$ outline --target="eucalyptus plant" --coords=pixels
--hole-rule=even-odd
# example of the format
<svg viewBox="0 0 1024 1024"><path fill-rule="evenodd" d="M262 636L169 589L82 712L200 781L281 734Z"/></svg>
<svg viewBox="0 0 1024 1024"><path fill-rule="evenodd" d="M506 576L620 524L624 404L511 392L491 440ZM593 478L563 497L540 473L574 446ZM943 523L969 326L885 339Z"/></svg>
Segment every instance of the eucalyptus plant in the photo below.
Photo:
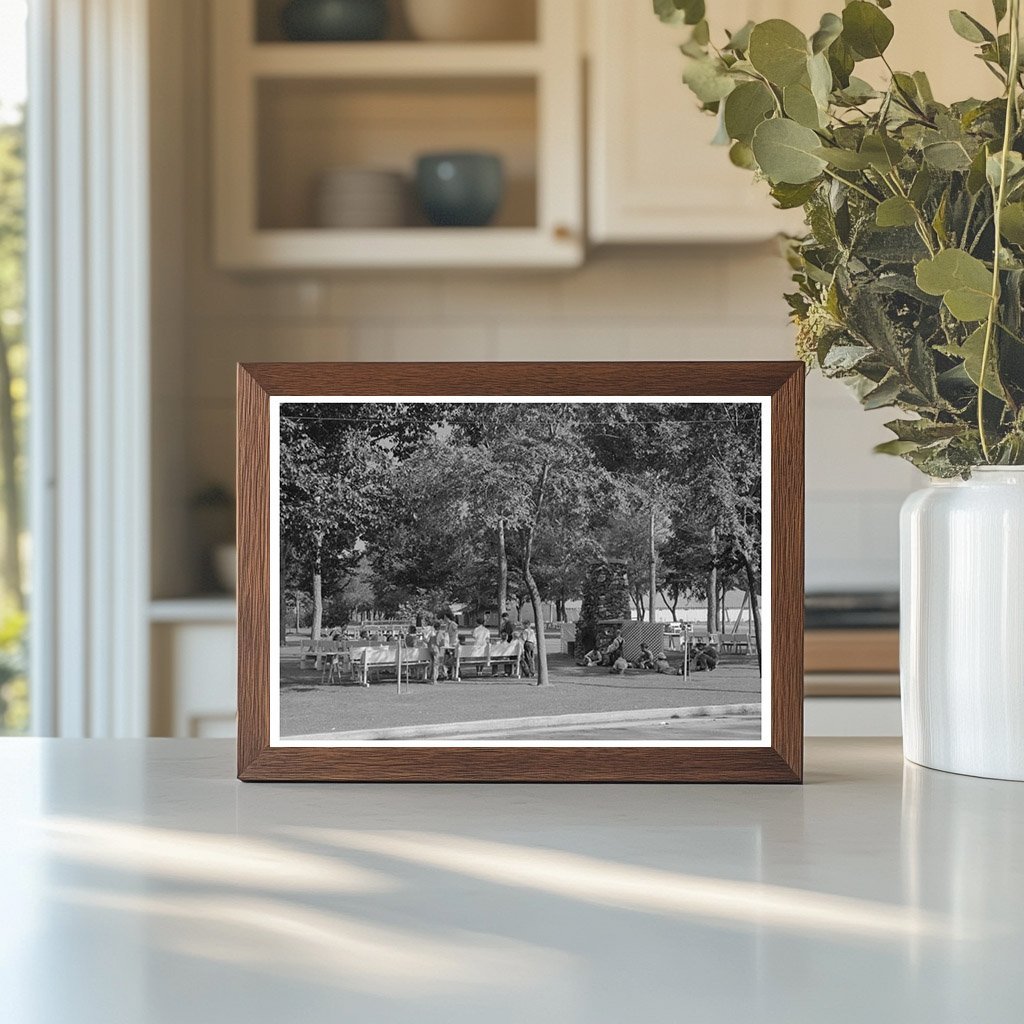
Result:
<svg viewBox="0 0 1024 1024"><path fill-rule="evenodd" d="M960 11L949 11L951 26L993 74L996 96L944 104L936 99L924 72L894 70L885 56L895 30L885 11L891 0L851 0L839 14L825 13L810 37L784 19L751 22L713 43L703 0L654 0L655 12L664 22L690 25L683 79L706 111L718 118L717 142L728 146L731 161L767 180L779 208L803 207L808 233L786 241L797 291L787 297L797 330L797 349L807 365L850 385L866 409L893 407L912 415L887 424L895 437L877 450L902 457L933 477L967 476L977 464L1024 464L1024 132L1021 127L1020 0L995 0L989 26ZM876 90L855 73L867 61L880 62L889 86Z"/></svg>

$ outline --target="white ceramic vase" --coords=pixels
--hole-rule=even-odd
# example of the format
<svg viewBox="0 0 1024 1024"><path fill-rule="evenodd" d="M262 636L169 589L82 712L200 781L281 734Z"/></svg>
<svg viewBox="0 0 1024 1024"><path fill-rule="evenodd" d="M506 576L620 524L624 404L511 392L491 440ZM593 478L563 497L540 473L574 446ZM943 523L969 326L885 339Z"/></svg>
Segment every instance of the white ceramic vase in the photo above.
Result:
<svg viewBox="0 0 1024 1024"><path fill-rule="evenodd" d="M961 774L1024 781L1024 467L984 467L975 470L970 480L938 481L908 497L901 514L901 612L900 651L904 750L906 758L923 766Z"/></svg>

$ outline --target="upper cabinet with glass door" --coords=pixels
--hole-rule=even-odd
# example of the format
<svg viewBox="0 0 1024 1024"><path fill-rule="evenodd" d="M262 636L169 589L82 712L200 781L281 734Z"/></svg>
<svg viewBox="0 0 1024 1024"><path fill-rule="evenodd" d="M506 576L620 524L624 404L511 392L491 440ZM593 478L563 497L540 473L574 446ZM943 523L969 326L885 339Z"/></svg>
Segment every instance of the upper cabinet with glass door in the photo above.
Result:
<svg viewBox="0 0 1024 1024"><path fill-rule="evenodd" d="M710 145L716 129L715 120L699 112L693 96L680 80L684 62L677 47L688 37L688 28L662 25L654 15L650 0L587 0L589 34L589 227L592 242L709 242L765 239L782 231L799 231L803 225L800 212L774 210L765 185L753 182L750 173L731 165L725 148ZM973 56L972 47L956 36L949 23L946 7L957 6L991 22L991 0L968 0L964 3L937 4L930 0L896 0L886 12L897 29L888 57L895 67L927 71L937 97L944 100L992 95L996 82ZM810 35L826 11L842 12L843 0L707 0L707 15L714 37L721 38L724 29L738 29L748 20L785 18ZM879 62L859 64L857 75L870 79L887 73Z"/></svg>
<svg viewBox="0 0 1024 1024"><path fill-rule="evenodd" d="M574 266L583 258L581 74L578 5L562 0L302 0L219 0L211 6L213 22L214 246L219 266L242 269L276 268Z"/></svg>

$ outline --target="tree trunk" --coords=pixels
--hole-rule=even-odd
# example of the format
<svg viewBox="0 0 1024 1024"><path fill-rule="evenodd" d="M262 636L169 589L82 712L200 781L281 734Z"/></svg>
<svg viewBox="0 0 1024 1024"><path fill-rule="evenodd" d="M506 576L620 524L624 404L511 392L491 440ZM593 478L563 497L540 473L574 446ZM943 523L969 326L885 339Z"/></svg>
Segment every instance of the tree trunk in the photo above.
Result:
<svg viewBox="0 0 1024 1024"><path fill-rule="evenodd" d="M0 329L0 471L2 477L4 520L3 529L4 541L3 545L6 588L20 610L24 608L24 598L20 550L21 510L20 490L17 472L17 450L14 415L14 402L11 389L12 379L6 340Z"/></svg>
<svg viewBox="0 0 1024 1024"><path fill-rule="evenodd" d="M534 614L534 625L537 638L536 645L536 654L537 686L544 686L548 684L548 674L546 642L540 592L531 570L532 548L536 525L540 518L549 470L549 465L545 462L542 466L537 488L533 524L527 529L523 549L523 563L524 577L528 590Z"/></svg>
<svg viewBox="0 0 1024 1024"><path fill-rule="evenodd" d="M287 626L286 621L286 594L283 587L279 587L279 643L283 646L286 641Z"/></svg>
<svg viewBox="0 0 1024 1024"><path fill-rule="evenodd" d="M311 631L311 641L315 644L320 640L321 635L323 612L322 585L322 534L318 534L316 538L316 551L313 580L313 617ZM321 655L317 653L315 664L317 670L321 669Z"/></svg>
<svg viewBox="0 0 1024 1024"><path fill-rule="evenodd" d="M505 531L505 519L499 519L498 530L499 574L498 604L499 622L501 614L507 611L508 570Z"/></svg>
<svg viewBox="0 0 1024 1024"><path fill-rule="evenodd" d="M741 553L746 579L757 652L759 670L761 669L762 653L761 620L757 597L757 590L752 567L745 553Z"/></svg>
<svg viewBox="0 0 1024 1024"><path fill-rule="evenodd" d="M661 597L663 602L670 611L673 623L678 621L677 611L678 603L678 595L676 596L670 601L662 588L658 592Z"/></svg>
<svg viewBox="0 0 1024 1024"><path fill-rule="evenodd" d="M655 623L656 617L655 601L657 590L657 561L655 519L655 507L652 501L650 512L649 531L649 555L650 559L649 574L649 595L648 618L651 623Z"/></svg>
<svg viewBox="0 0 1024 1024"><path fill-rule="evenodd" d="M548 685L548 672L546 656L546 643L541 594L527 562L524 566L524 576L530 596L534 617L534 625L537 638L535 656L536 656L537 686Z"/></svg>
<svg viewBox="0 0 1024 1024"><path fill-rule="evenodd" d="M707 584L707 629L710 634L718 631L717 618L718 575L715 560L717 556L717 528L713 527L711 531L711 543L712 561Z"/></svg>

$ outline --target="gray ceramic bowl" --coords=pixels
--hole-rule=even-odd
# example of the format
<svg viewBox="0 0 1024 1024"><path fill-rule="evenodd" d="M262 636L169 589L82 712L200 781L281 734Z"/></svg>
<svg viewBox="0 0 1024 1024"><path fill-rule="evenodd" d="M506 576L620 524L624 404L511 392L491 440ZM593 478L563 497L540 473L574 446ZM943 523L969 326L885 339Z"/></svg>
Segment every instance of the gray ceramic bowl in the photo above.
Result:
<svg viewBox="0 0 1024 1024"><path fill-rule="evenodd" d="M281 12L281 25L286 38L293 41L368 41L382 38L387 28L388 16L387 0L291 0Z"/></svg>
<svg viewBox="0 0 1024 1024"><path fill-rule="evenodd" d="M478 152L447 152L426 154L418 158L416 174L416 189L422 207L430 223L436 226L469 227L485 226L495 217L504 196L504 174L502 159L494 154Z"/></svg>

